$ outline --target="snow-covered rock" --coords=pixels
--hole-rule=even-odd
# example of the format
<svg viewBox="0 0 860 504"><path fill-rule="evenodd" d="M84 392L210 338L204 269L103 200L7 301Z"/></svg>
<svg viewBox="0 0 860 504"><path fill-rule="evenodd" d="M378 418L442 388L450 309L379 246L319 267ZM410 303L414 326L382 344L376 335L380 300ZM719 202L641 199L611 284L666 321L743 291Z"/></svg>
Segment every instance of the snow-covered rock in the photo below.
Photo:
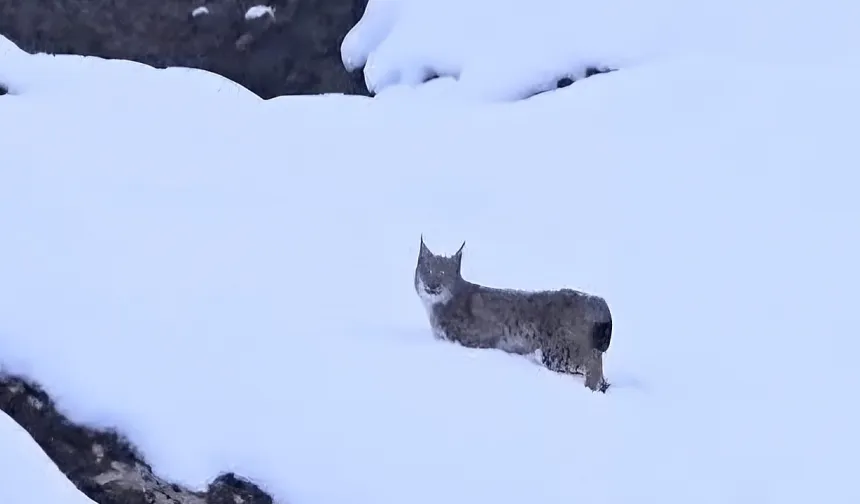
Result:
<svg viewBox="0 0 860 504"><path fill-rule="evenodd" d="M245 26L244 31L240 37L236 40L236 47L240 50L245 50L258 40L262 35L266 33L273 24L278 20L275 15L275 11L274 7L262 5L255 5L247 10L245 14ZM295 12L292 9L288 16Z"/></svg>
<svg viewBox="0 0 860 504"><path fill-rule="evenodd" d="M157 476L135 447L121 434L113 430L100 429L72 423L57 408L53 400L36 384L21 377L0 373L0 411L0 441L0 503L25 504L28 500L34 504L92 504L91 499L101 504L125 504L139 502L158 504L272 504L272 498L253 483L230 473L220 474L203 492L187 489ZM12 467L17 467L15 474L23 474L23 479L9 477ZM43 485L44 480L52 480L50 485ZM22 427L6 426L16 422ZM37 470L32 472L28 466L34 466ZM75 487L81 490L86 496L80 494ZM58 468L57 475L50 475ZM36 482L35 472L40 473ZM61 499L53 496L63 494ZM54 469L44 470L52 465Z"/></svg>
<svg viewBox="0 0 860 504"><path fill-rule="evenodd" d="M240 84L265 99L282 95L318 93L346 93L367 94L361 74L351 74L346 70L336 49L345 35L358 20L366 0L301 0L302 8L293 14L289 30L268 34L265 39L247 37L232 50L229 45L247 33L245 15L271 18L277 11L277 17L287 19L295 3L284 0L273 0L271 6L261 5L248 9L250 3L236 0L215 0L188 2L115 0L108 8L93 0L82 0L77 2L6 2L0 8L0 33L29 53L69 54L135 61L156 67L192 67L216 73ZM5 54L4 44L0 42L0 72ZM224 50L225 40L230 49Z"/></svg>
<svg viewBox="0 0 860 504"><path fill-rule="evenodd" d="M205 6L200 6L196 8L191 12L192 17L196 17L204 15L208 15L210 13L209 9Z"/></svg>
<svg viewBox="0 0 860 504"><path fill-rule="evenodd" d="M246 11L245 16L245 20L250 20L265 17L275 18L275 8L265 5L256 5L251 7Z"/></svg>

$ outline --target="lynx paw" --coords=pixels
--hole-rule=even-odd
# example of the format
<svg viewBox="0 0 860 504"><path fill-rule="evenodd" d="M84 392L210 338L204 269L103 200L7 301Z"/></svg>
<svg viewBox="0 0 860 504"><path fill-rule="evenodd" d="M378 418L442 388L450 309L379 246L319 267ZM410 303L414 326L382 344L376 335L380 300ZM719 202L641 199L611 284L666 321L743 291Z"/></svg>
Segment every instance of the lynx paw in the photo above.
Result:
<svg viewBox="0 0 860 504"><path fill-rule="evenodd" d="M573 375L584 376L586 375L585 369L580 366L573 366L569 371L569 373Z"/></svg>
<svg viewBox="0 0 860 504"><path fill-rule="evenodd" d="M596 381L592 379L589 379L586 374L585 386L594 392L598 391L604 393L605 393L611 385L602 377Z"/></svg>
<svg viewBox="0 0 860 504"><path fill-rule="evenodd" d="M605 392L610 388L611 384L604 379L602 379L598 387L598 390L603 393L607 393Z"/></svg>

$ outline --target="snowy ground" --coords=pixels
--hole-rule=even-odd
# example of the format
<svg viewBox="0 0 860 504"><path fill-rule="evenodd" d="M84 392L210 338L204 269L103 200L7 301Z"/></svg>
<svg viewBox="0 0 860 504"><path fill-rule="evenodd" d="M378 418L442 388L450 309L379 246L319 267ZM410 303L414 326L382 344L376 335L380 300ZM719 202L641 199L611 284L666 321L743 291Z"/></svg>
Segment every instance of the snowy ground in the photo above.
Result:
<svg viewBox="0 0 860 504"><path fill-rule="evenodd" d="M3 449L0 458L0 502L19 504L43 504L47 503L68 504L95 504L78 490L61 472L24 429L4 413L0 411L0 443Z"/></svg>
<svg viewBox="0 0 860 504"><path fill-rule="evenodd" d="M376 0L377 23L344 56L377 59L367 76L389 91L406 82L379 76L401 74L464 43L461 81L446 80L446 92L405 89L373 99L343 97L281 98L264 102L214 75L92 59L31 57L0 49L0 78L15 94L0 98L0 363L38 379L74 420L121 428L161 474L200 489L220 471L234 470L293 504L558 503L733 503L855 502L860 494L854 482L860 413L851 400L860 384L855 364L860 202L858 196L856 45L838 45L847 11L806 48L832 49L813 63L763 43L744 56L736 39L725 51L696 39L675 52L612 39L592 38L581 62L604 49L632 66L518 103L489 103L530 88L527 58L516 58L498 79L476 77L502 67L496 53L454 38L431 45L436 28L417 32L413 47L403 42L423 4L402 2L397 11ZM451 253L465 239L464 276L482 284L528 288L575 287L603 295L613 309L615 329L604 367L613 387L607 395L591 393L574 377L557 376L521 358L435 342L411 283L420 232L434 251ZM785 24L771 23L776 42L804 12L784 9ZM537 31L523 52L550 41ZM808 26L825 25L826 2ZM760 20L744 9L736 27Z"/></svg>
<svg viewBox="0 0 860 504"><path fill-rule="evenodd" d="M858 61L856 19L860 19L860 4L841 0L804 1L800 0L774 1L723 0L719 2L691 2L687 0L532 0L528 2L477 0L370 0L366 13L342 44L342 57L347 68L357 68L367 63L365 74L369 89L380 92L418 83L433 74L458 78L456 87L445 80L445 93L482 101L503 101L524 97L555 83L560 76L580 77L587 66L632 68L684 51L699 59L706 54L730 55L734 58L775 60L799 65L798 71L809 72L833 62Z"/></svg>

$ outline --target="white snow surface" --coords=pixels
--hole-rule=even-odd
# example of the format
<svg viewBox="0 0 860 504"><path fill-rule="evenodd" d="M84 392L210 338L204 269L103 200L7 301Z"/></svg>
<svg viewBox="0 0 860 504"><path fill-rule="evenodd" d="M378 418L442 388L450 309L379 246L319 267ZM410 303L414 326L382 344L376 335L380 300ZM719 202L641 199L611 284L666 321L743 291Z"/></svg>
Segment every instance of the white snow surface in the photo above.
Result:
<svg viewBox="0 0 860 504"><path fill-rule="evenodd" d="M263 5L256 5L251 7L246 11L245 18L246 20L250 20L259 18L268 15L274 18L275 12L274 8L269 6Z"/></svg>
<svg viewBox="0 0 860 504"><path fill-rule="evenodd" d="M27 432L5 413L0 411L0 478L0 502L14 504L44 504L48 503L67 504L95 504L84 495L67 479Z"/></svg>
<svg viewBox="0 0 860 504"><path fill-rule="evenodd" d="M453 30L445 48L464 43L461 80L413 88L399 81L392 99L333 96L260 99L212 74L77 57L28 56L12 48L0 53L0 78L14 93L0 98L0 364L39 381L74 421L120 428L163 476L198 489L224 470L249 477L283 501L297 504L564 503L747 503L856 502L860 493L853 480L858 442L856 307L860 242L858 231L857 68L844 49L813 61L780 53L740 54L735 49L669 52L525 101L493 104L495 92L473 80L477 101L460 92L466 70L495 63L493 51L484 59ZM530 289L574 287L606 297L614 314L614 335L605 363L609 394L591 394L577 377L556 375L526 360L497 351L468 349L434 340L412 281L420 233L436 253L451 253L465 240L463 271L466 278L483 284ZM422 4L401 2L381 45L396 39ZM528 79L526 62L516 59L495 83L515 89ZM523 51L534 50L543 35L529 32ZM833 29L819 36L835 38L845 19L834 15ZM404 53L419 54L429 46L410 46L401 38ZM539 15L522 8L523 23Z"/></svg>
<svg viewBox="0 0 860 504"><path fill-rule="evenodd" d="M687 0L531 0L527 2L476 0L370 0L364 16L342 43L342 56L348 69L368 64L364 71L368 88L379 93L394 85L415 85L434 75L457 77L460 85L449 91L476 99L494 101L515 100L552 87L560 77L580 77L588 66L625 68L684 53L728 53L752 59L777 57L787 62L802 64L804 72L815 72L820 63L858 61L856 20L860 18L860 3L840 0L805 1L801 0L771 1L723 0L719 2L691 2Z"/></svg>
<svg viewBox="0 0 860 504"><path fill-rule="evenodd" d="M129 100L141 103L163 103L163 97L166 93L174 100L195 102L217 96L223 106L261 101L259 97L239 84L213 73L204 70L189 68L154 69L148 65L128 60L108 60L98 57L84 57L72 55L28 54L0 35L0 81L14 94L25 93L31 97L42 96L44 100L58 100L65 101L83 96L93 97L122 109ZM161 113L166 113L168 109L161 109Z"/></svg>

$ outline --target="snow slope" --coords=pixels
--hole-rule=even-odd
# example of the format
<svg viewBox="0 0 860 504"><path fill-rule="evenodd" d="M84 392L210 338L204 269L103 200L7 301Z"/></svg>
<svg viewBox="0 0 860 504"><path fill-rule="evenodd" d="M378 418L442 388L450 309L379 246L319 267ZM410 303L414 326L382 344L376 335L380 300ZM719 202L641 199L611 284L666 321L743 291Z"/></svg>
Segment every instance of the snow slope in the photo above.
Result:
<svg viewBox="0 0 860 504"><path fill-rule="evenodd" d="M217 97L224 107L227 103L247 103L261 101L255 94L238 84L216 74L203 70L187 68L172 68L156 70L147 65L127 60L107 60L97 57L83 57L67 55L28 54L0 34L0 81L9 88L10 94L25 93L31 97L42 96L65 100L82 96L96 97L103 102L121 106L131 99L140 102L152 100L160 103L164 94L175 96L181 95L187 100L195 100L199 98Z"/></svg>
<svg viewBox="0 0 860 504"><path fill-rule="evenodd" d="M64 476L28 433L6 414L0 411L0 445L3 449L0 458L0 502L19 504L43 504L47 503L78 504L93 504L93 502L77 490L73 484Z"/></svg>
<svg viewBox="0 0 860 504"><path fill-rule="evenodd" d="M220 471L233 470L254 480L286 502L299 504L552 503L735 503L854 502L860 495L850 476L859 446L855 430L860 414L850 399L857 388L855 321L858 239L856 118L860 112L856 66L835 57L819 62L813 75L805 61L740 56L729 50L703 57L681 50L523 102L496 104L404 91L397 100L333 97L259 100L213 91L224 82L203 73L165 72L92 59L7 57L0 66L16 95L0 98L0 363L38 379L74 420L122 429L161 474L200 489ZM555 375L525 360L493 351L470 350L434 341L411 282L421 232L435 252L452 252L465 239L464 275L475 282L523 288L576 287L607 297L616 327L604 368L613 387L607 395L589 393L576 378ZM138 72L147 76L147 90L134 93L134 78L123 81L132 100L98 93L102 73ZM66 88L63 77L77 63L76 85Z"/></svg>

